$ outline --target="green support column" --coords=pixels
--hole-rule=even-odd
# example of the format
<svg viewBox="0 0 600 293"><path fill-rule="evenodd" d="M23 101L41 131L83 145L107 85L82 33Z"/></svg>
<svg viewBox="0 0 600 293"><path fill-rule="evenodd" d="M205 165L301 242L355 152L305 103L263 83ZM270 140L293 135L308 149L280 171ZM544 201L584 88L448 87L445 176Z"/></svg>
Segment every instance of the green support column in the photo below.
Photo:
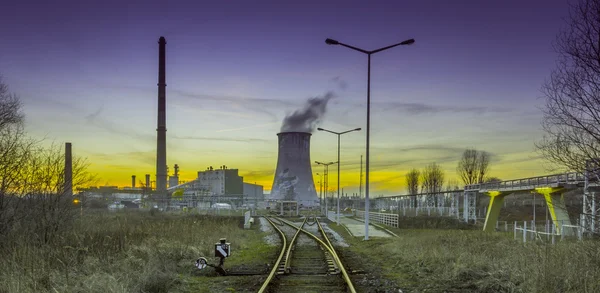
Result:
<svg viewBox="0 0 600 293"><path fill-rule="evenodd" d="M488 207L485 221L483 231L490 232L494 232L499 215L500 211L502 207L505 195L498 191L489 191L485 193L491 198Z"/></svg>
<svg viewBox="0 0 600 293"><path fill-rule="evenodd" d="M548 210L551 216L553 223L556 228L556 232L562 234L562 225L571 225L570 219L567 211L566 206L561 194L558 192L563 189L561 188L542 187L544 188L537 188L535 189L537 193L544 195L547 204ZM570 229L565 229L565 235L569 234Z"/></svg>

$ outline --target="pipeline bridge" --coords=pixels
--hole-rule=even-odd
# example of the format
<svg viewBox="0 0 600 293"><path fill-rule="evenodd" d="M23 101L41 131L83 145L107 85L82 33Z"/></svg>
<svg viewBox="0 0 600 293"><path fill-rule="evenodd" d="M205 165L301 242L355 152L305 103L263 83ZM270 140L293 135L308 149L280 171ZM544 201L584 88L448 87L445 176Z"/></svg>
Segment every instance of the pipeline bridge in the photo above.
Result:
<svg viewBox="0 0 600 293"><path fill-rule="evenodd" d="M571 172L566 173L496 182L467 185L461 190L455 190L409 195L384 196L372 199L374 208L391 209L404 214L408 211L434 211L438 214L454 216L468 222L477 221L477 197L486 196L489 201L485 214L484 231L494 231L505 197L509 195L520 196L533 193L543 196L550 216L557 231L562 231L563 225L571 226L571 219L576 219L585 233L600 233L600 197L600 182L597 176L590 176L580 173ZM566 207L566 198L582 195L582 213L578 216L569 214ZM566 228L565 233L571 234Z"/></svg>

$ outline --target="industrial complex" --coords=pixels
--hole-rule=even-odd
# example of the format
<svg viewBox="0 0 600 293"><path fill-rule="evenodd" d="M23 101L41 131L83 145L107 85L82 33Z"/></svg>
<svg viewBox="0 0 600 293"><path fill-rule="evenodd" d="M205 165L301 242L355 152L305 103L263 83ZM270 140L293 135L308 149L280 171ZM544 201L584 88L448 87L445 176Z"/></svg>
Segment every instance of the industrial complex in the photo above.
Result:
<svg viewBox="0 0 600 293"><path fill-rule="evenodd" d="M257 207L268 202L279 201L294 202L299 205L309 207L318 206L320 202L316 192L312 174L310 156L310 132L285 131L277 134L278 138L278 159L271 192L266 199L262 185L245 182L237 169L231 169L224 165L215 168L211 165L202 171L197 171L197 178L183 183L179 177L179 165L174 163L173 174L169 176L167 163L166 130L166 40L163 36L159 38L158 88L157 140L155 180L151 181L151 174L145 174L145 182L136 187L136 175L132 175L131 186L123 188L112 186L93 187L79 190L81 195L89 199L94 198L110 203L132 207L155 207L161 209L184 208L210 208L216 205L225 205L231 208L248 207Z"/></svg>
<svg viewBox="0 0 600 293"><path fill-rule="evenodd" d="M256 206L258 202L264 201L263 186L244 182L243 177L239 176L238 169L230 169L224 165L217 168L210 166L204 171L199 171L196 179L186 182L180 181L178 164L174 164L174 175L168 176L166 140L166 42L165 37L159 37L158 84L157 144L156 155L156 167L155 180L151 182L151 174L145 174L145 182L136 187L136 175L132 175L131 186L123 188L111 186L92 187L78 190L80 195L88 199L97 199L110 203L127 203L123 206L141 207L139 206L156 207L161 209L186 207L191 208L208 208L218 203L225 203L234 208L244 206ZM71 150L69 144L66 150Z"/></svg>

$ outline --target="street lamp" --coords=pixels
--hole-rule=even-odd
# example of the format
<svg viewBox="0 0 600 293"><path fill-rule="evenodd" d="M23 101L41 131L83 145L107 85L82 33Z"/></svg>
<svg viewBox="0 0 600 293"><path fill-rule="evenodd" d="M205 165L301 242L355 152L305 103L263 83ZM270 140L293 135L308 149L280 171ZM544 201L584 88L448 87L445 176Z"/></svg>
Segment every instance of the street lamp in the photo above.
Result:
<svg viewBox="0 0 600 293"><path fill-rule="evenodd" d="M365 240L368 240L369 222L369 162L370 156L369 152L370 146L370 83L371 55L400 45L409 45L414 43L416 41L413 39L409 39L402 42L385 47L370 51L369 51L339 42L339 41L327 38L325 41L327 45L340 45L351 49L368 55L368 68L367 91L367 104L366 149L366 182L365 186L366 190L365 195Z"/></svg>
<svg viewBox="0 0 600 293"><path fill-rule="evenodd" d="M323 196L323 175L325 174L321 173L316 173L317 176L319 176L319 198L320 206L322 206Z"/></svg>
<svg viewBox="0 0 600 293"><path fill-rule="evenodd" d="M339 224L339 215L340 211L339 207L340 193L340 138L342 134L344 134L355 131L360 131L361 129L362 128L357 128L350 130L349 130L342 132L336 132L329 130L321 128L317 128L318 131L323 131L331 133L337 135L338 141L337 155L338 159L337 166L337 210L336 219L338 226Z"/></svg>
<svg viewBox="0 0 600 293"><path fill-rule="evenodd" d="M327 217L328 210L327 207L327 199L328 181L328 166L337 163L335 162L324 163L322 162L316 161L314 162L318 164L324 166L324 180L325 194L324 198L325 202L325 216Z"/></svg>

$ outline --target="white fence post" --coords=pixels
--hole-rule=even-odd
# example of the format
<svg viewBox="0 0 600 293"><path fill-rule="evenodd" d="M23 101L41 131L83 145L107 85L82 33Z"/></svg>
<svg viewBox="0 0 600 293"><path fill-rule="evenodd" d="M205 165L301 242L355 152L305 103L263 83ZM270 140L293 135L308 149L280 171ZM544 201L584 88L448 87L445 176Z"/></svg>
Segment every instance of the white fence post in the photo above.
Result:
<svg viewBox="0 0 600 293"><path fill-rule="evenodd" d="M526 230L527 232L527 221L524 221L523 224L523 243L526 243L527 239L526 240L527 235Z"/></svg>

